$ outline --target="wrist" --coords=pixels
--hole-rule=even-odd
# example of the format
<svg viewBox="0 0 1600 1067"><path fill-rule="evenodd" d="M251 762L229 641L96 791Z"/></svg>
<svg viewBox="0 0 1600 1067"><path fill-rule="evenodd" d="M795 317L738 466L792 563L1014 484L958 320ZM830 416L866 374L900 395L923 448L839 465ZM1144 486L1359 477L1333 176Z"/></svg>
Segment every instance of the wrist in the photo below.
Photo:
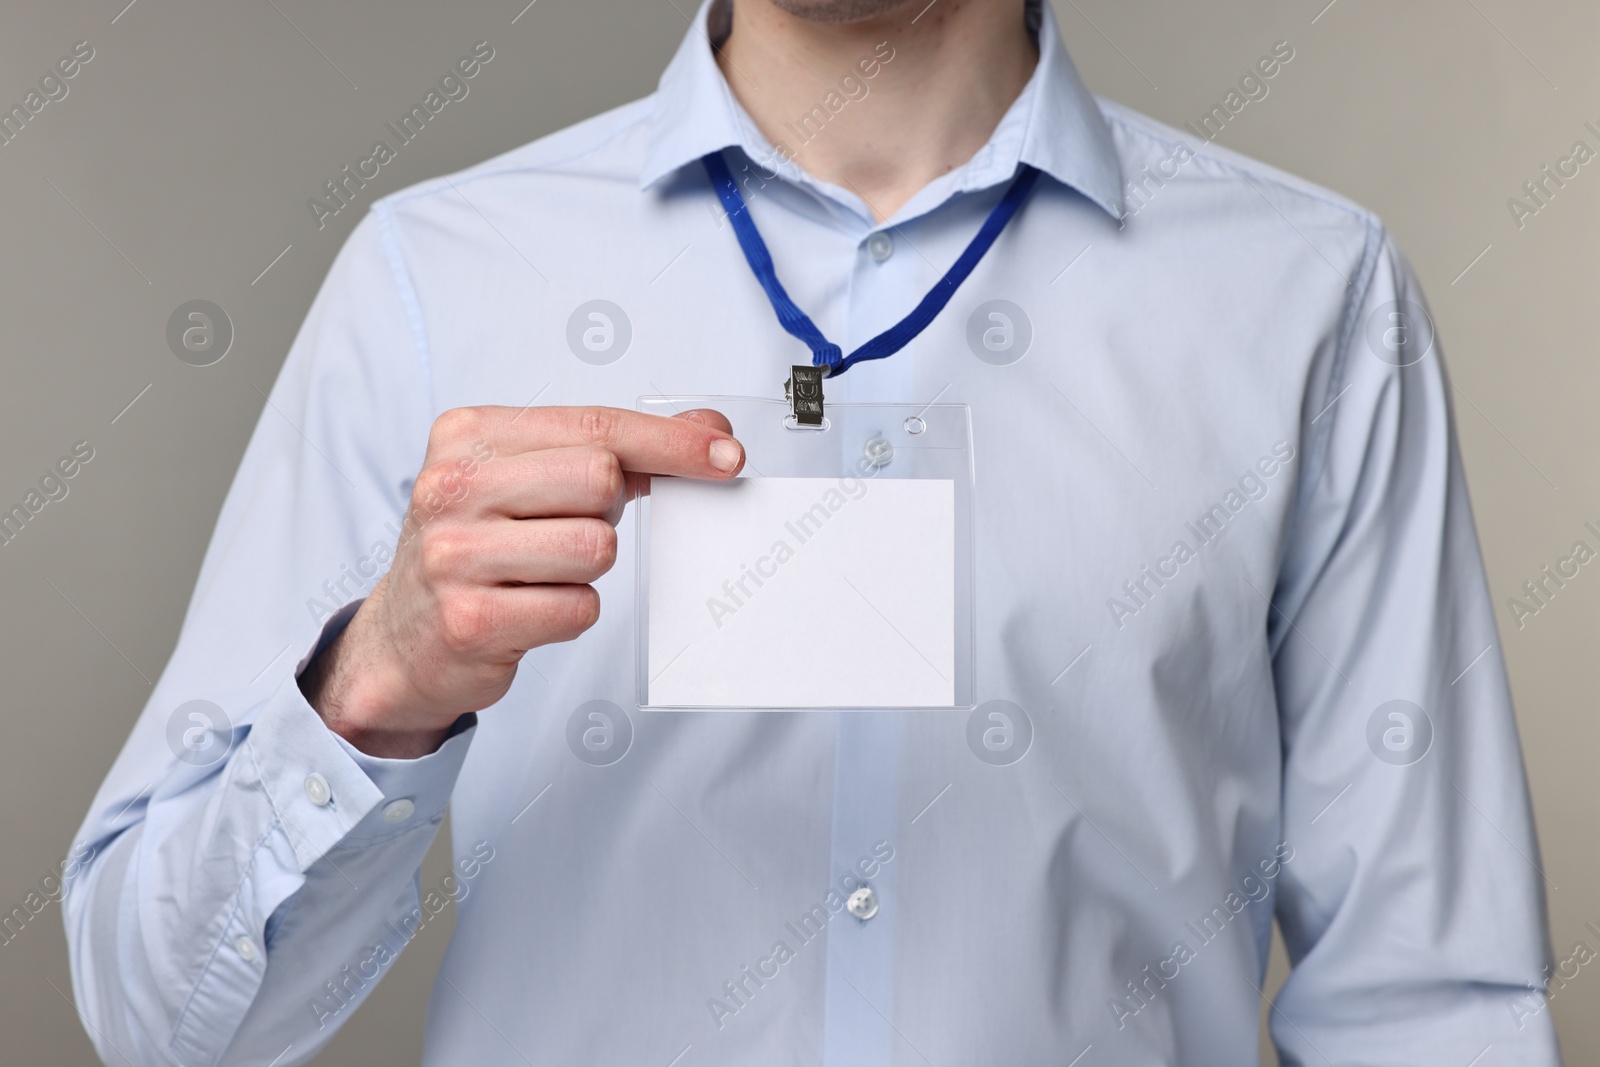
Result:
<svg viewBox="0 0 1600 1067"><path fill-rule="evenodd" d="M439 723L438 717L418 709L420 701L401 670L394 669L392 658L381 655L370 639L369 628L371 601L362 605L348 626L318 652L298 678L302 694L328 727L360 751L379 758L411 759L432 753L444 742L454 721Z"/></svg>
<svg viewBox="0 0 1600 1067"><path fill-rule="evenodd" d="M323 714L322 718L329 728L358 750L366 755L382 759L417 759L437 751L449 735L450 728L412 730L408 729L392 729L380 724L367 725Z"/></svg>

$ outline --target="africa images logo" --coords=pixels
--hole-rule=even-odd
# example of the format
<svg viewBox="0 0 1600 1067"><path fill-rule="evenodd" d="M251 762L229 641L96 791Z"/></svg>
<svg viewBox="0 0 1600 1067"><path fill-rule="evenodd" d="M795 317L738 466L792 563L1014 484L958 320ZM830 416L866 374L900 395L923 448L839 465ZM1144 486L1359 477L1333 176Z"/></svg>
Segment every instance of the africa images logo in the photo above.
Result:
<svg viewBox="0 0 1600 1067"><path fill-rule="evenodd" d="M168 318L166 334L169 349L182 361L194 367L206 367L219 362L230 350L234 336L232 320L219 305L206 299L189 300L175 309Z"/></svg>
<svg viewBox="0 0 1600 1067"><path fill-rule="evenodd" d="M210 766L223 759L231 749L233 737L231 720L220 706L208 700L197 699L180 704L168 717L165 734L169 748L179 761L198 767Z"/></svg>
<svg viewBox="0 0 1600 1067"><path fill-rule="evenodd" d="M1367 723L1366 736L1369 749L1382 762L1395 766L1408 766L1421 760L1430 749L1434 731L1431 719L1419 705L1403 699L1387 701L1374 710Z"/></svg>
<svg viewBox="0 0 1600 1067"><path fill-rule="evenodd" d="M579 705L569 716L566 732L569 749L581 761L594 767L606 767L619 761L627 754L633 739L633 727L631 719L621 707L609 700L595 699Z"/></svg>
<svg viewBox="0 0 1600 1067"><path fill-rule="evenodd" d="M1031 748L1034 733L1031 718L1021 706L1008 700L996 699L987 701L973 710L969 716L966 727L966 737L969 749L979 760L992 766L1007 766L1019 762Z"/></svg>
<svg viewBox="0 0 1600 1067"><path fill-rule="evenodd" d="M616 362L626 354L632 339L631 320L620 306L608 300L594 299L579 305L569 317L566 327L566 338L569 349L578 359L590 365L603 366Z"/></svg>

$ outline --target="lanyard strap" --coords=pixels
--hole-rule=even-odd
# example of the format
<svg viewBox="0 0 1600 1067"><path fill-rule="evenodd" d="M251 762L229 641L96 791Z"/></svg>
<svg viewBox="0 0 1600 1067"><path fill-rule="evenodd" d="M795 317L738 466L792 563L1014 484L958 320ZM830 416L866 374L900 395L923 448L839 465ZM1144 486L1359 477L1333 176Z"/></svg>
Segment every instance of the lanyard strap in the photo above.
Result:
<svg viewBox="0 0 1600 1067"><path fill-rule="evenodd" d="M725 209L749 265L765 291L783 328L810 348L814 365L830 367L830 376L837 376L857 363L892 356L924 330L949 301L1018 210L1039 176L1039 170L1024 163L999 204L993 209L972 241L929 293L907 316L845 356L840 347L826 338L807 314L793 302L776 275L773 260L720 151L703 156L702 162Z"/></svg>

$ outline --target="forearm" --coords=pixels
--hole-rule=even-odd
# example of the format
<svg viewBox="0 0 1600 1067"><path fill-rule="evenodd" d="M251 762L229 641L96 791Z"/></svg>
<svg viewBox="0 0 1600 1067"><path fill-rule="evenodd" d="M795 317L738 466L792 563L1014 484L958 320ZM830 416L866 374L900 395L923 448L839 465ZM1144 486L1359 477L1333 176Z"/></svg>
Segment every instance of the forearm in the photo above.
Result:
<svg viewBox="0 0 1600 1067"><path fill-rule="evenodd" d="M359 965L381 941L397 956L406 939L395 932L414 924L416 871L440 823L468 738L460 734L432 757L411 763L365 759L326 729L302 700L291 677L279 688L217 774L203 777L181 768L152 790L142 821L101 845L68 896L67 919L79 1004L103 1059L138 1064L269 1062L294 1045L279 1067L310 1057L382 974L352 983L342 968Z"/></svg>

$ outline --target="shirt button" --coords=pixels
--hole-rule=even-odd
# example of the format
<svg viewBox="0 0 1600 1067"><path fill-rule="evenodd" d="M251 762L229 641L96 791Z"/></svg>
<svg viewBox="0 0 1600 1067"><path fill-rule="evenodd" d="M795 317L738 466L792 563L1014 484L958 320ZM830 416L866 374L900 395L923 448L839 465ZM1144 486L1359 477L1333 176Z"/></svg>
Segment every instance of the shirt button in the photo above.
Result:
<svg viewBox="0 0 1600 1067"><path fill-rule="evenodd" d="M414 813L414 804L410 799L402 798L389 803L383 810L382 818L387 824L399 824L409 818Z"/></svg>
<svg viewBox="0 0 1600 1067"><path fill-rule="evenodd" d="M241 959L247 962L252 961L256 955L256 948L252 941L246 936L241 936L236 939L234 946L237 953Z"/></svg>
<svg viewBox="0 0 1600 1067"><path fill-rule="evenodd" d="M890 463L894 454L893 445L883 437L874 437L864 444L863 458L868 467L874 470L880 469Z"/></svg>
<svg viewBox="0 0 1600 1067"><path fill-rule="evenodd" d="M847 910L856 918L863 921L869 920L877 914L879 905L875 892L869 887L864 886L854 891L847 900Z"/></svg>
<svg viewBox="0 0 1600 1067"><path fill-rule="evenodd" d="M888 233L880 231L872 234L869 238L867 244L869 253L875 261L881 263L888 260L892 256L894 249L894 241Z"/></svg>
<svg viewBox="0 0 1600 1067"><path fill-rule="evenodd" d="M305 778L304 786L305 792L310 802L319 807L325 806L332 800L331 788L326 779L320 773L314 772Z"/></svg>

